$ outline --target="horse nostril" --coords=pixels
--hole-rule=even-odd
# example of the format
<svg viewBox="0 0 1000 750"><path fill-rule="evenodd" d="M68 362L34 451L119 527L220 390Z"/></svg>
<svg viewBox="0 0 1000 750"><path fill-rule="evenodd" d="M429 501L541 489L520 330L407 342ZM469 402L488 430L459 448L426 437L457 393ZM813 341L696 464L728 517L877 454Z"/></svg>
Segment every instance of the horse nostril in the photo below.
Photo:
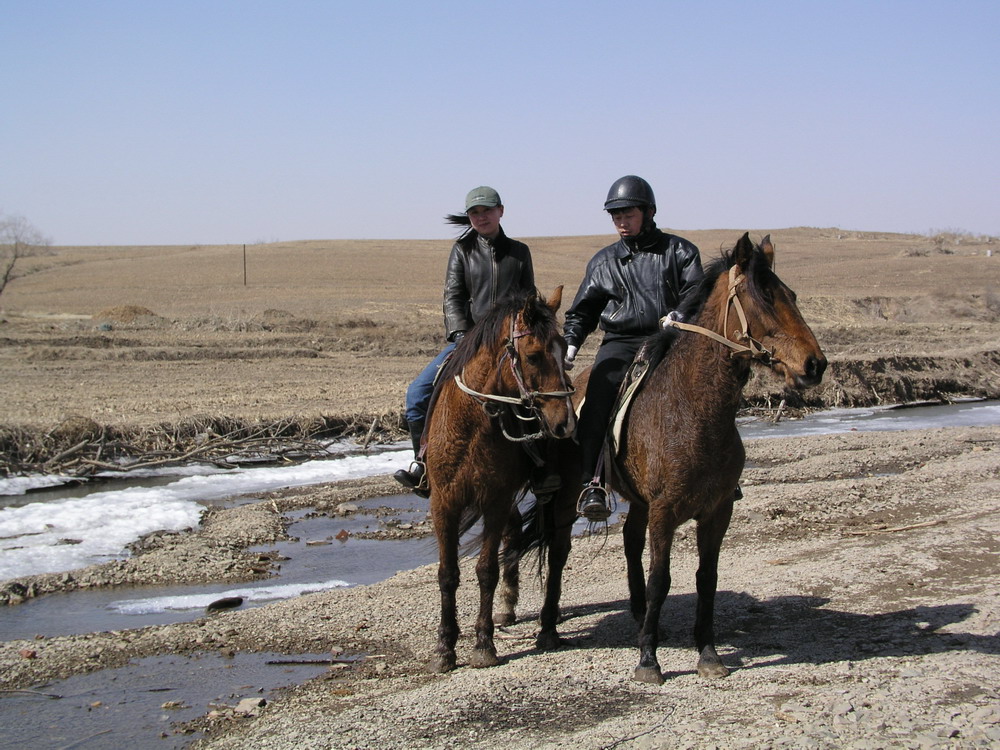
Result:
<svg viewBox="0 0 1000 750"><path fill-rule="evenodd" d="M809 377L817 380L821 378L827 366L827 361L825 357L821 358L814 357L810 357L807 362L806 372Z"/></svg>

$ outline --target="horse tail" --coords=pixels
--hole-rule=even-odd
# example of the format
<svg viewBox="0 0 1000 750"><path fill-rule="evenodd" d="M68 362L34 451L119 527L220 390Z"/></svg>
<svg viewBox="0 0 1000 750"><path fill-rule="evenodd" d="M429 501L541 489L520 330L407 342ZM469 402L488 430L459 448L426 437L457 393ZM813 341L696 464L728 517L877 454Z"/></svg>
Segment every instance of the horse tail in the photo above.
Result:
<svg viewBox="0 0 1000 750"><path fill-rule="evenodd" d="M480 519L482 515L478 508L470 506L464 509L460 518L459 527L459 538L465 535ZM460 544L459 553L466 556L478 553L482 545L482 531ZM527 484L516 493L512 508L512 512L517 509L527 493ZM501 550L501 554L510 554L505 547ZM520 554L516 549L512 551L517 553L520 560Z"/></svg>
<svg viewBox="0 0 1000 750"><path fill-rule="evenodd" d="M481 514L478 509L471 507L466 507L462 512L459 523L459 540L481 519ZM463 556L468 556L477 553L481 547L482 543L482 532L461 543L459 547L459 554Z"/></svg>
<svg viewBox="0 0 1000 750"><path fill-rule="evenodd" d="M535 497L521 510L522 520L522 531L516 547L510 551L520 560L537 553L537 573L540 578L544 576L545 568L549 549L555 528L554 507L554 498L542 503Z"/></svg>

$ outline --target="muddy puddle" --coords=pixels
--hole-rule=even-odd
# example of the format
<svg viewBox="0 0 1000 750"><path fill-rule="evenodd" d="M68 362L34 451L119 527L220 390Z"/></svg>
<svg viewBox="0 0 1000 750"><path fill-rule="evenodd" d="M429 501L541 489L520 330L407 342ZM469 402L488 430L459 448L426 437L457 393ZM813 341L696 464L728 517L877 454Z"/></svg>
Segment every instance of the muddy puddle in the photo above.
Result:
<svg viewBox="0 0 1000 750"><path fill-rule="evenodd" d="M3 727L0 747L39 750L74 748L130 748L134 750L181 748L201 735L184 730L183 724L213 711L232 712L243 701L269 700L278 689L306 681L330 669L330 664L291 663L287 655L263 653L253 654L238 653L230 658L207 652L194 656L162 656L146 658L122 667L37 685L28 690L0 692L0 723ZM297 655L296 660L303 662L329 660L329 654Z"/></svg>

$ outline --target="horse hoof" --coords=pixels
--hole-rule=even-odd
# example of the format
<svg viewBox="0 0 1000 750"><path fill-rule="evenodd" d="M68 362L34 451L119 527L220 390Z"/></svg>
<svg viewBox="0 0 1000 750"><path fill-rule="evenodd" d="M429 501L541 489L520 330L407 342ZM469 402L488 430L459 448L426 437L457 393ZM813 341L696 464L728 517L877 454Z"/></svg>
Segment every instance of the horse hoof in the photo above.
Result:
<svg viewBox="0 0 1000 750"><path fill-rule="evenodd" d="M660 671L659 667L646 667L640 666L635 669L634 678L637 681L643 682L655 685L663 685L664 679Z"/></svg>
<svg viewBox="0 0 1000 750"><path fill-rule="evenodd" d="M554 632L545 632L538 635L536 639L536 648L543 651L547 651L556 650L567 643Z"/></svg>
<svg viewBox="0 0 1000 750"><path fill-rule="evenodd" d="M454 670L456 666L456 658L454 655L448 656L437 655L432 659L428 666L430 672L442 674Z"/></svg>
<svg viewBox="0 0 1000 750"><path fill-rule="evenodd" d="M710 654L702 654L698 661L697 668L699 676L706 679L719 679L730 675L730 671L716 654L712 653Z"/></svg>
<svg viewBox="0 0 1000 750"><path fill-rule="evenodd" d="M474 650L470 661L470 665L475 668L484 668L496 666L500 663L495 651L487 650Z"/></svg>
<svg viewBox="0 0 1000 750"><path fill-rule="evenodd" d="M505 627L513 625L516 623L516 615L512 612L507 613L501 613L494 618L495 625L499 627Z"/></svg>

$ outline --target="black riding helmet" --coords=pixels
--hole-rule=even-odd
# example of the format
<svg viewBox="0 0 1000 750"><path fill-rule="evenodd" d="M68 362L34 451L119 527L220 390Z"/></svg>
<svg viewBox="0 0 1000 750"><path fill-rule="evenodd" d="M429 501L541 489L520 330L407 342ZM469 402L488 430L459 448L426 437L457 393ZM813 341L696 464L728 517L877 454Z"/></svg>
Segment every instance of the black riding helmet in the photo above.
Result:
<svg viewBox="0 0 1000 750"><path fill-rule="evenodd" d="M611 187L603 208L608 211L635 206L645 209L647 208L655 210L656 204L652 187L643 179L634 175L627 175L615 181Z"/></svg>

